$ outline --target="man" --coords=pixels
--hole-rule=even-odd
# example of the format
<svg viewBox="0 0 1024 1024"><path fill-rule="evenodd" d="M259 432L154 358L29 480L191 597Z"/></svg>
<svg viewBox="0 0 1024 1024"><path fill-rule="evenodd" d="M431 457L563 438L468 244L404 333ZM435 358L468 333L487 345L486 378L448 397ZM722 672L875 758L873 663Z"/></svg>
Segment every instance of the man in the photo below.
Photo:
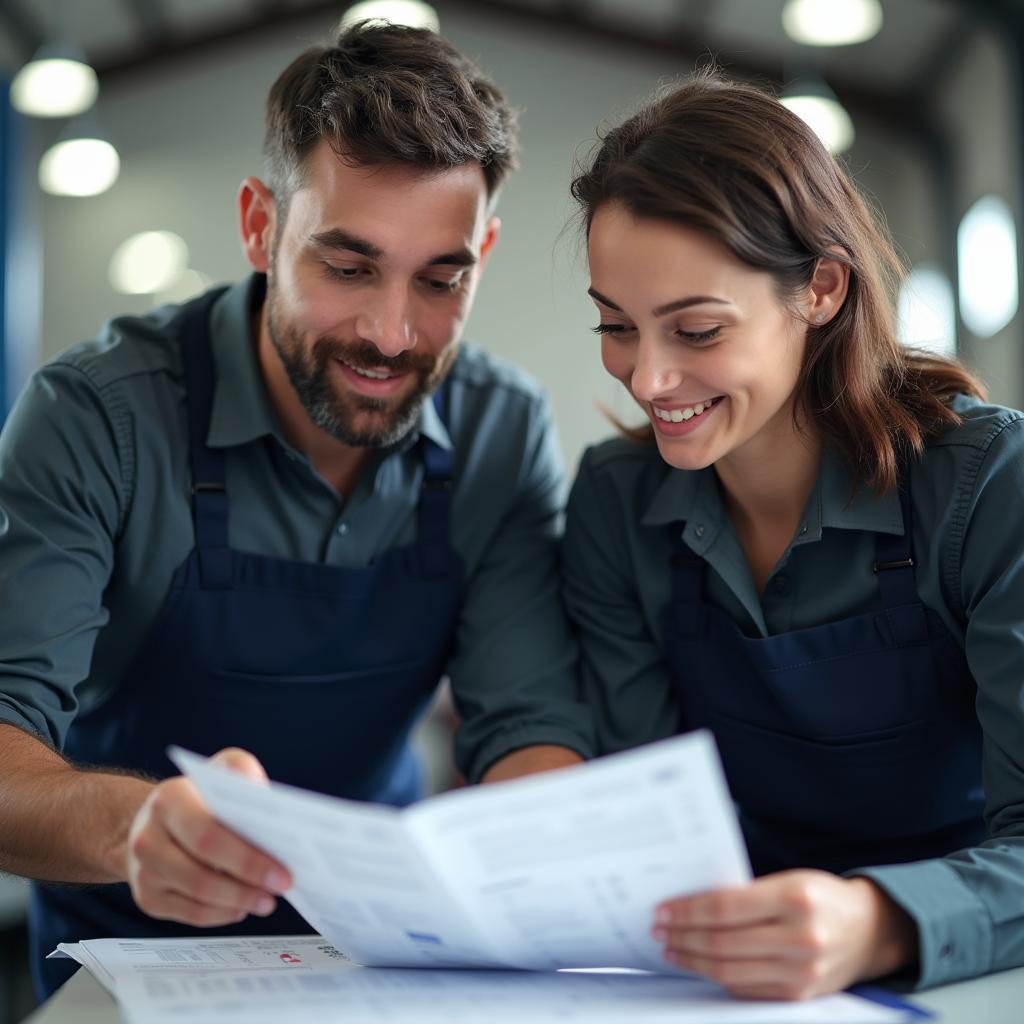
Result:
<svg viewBox="0 0 1024 1024"><path fill-rule="evenodd" d="M49 992L63 976L40 958L58 941L105 935L181 934L191 926L272 933L308 930L301 918L276 898L291 884L286 869L212 820L192 786L173 774L164 750L172 742L213 754L237 769L340 795L404 805L422 792L407 733L446 670L464 723L457 740L457 761L470 779L501 778L575 762L591 751L587 718L574 700L572 647L556 594L553 547L561 491L549 408L525 375L458 342L483 267L499 235L494 199L514 160L514 118L497 88L449 44L429 32L366 23L299 57L271 88L267 114L268 183L246 178L238 198L243 247L256 274L247 282L141 318L120 318L35 374L0 437L0 836L0 869L47 881L108 885L36 888L31 910L38 987Z"/></svg>

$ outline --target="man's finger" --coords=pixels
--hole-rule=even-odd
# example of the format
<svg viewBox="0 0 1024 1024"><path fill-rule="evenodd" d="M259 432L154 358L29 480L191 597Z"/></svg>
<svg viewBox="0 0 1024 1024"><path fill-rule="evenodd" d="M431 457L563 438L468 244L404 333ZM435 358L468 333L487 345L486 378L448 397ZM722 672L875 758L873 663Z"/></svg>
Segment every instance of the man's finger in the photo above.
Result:
<svg viewBox="0 0 1024 1024"><path fill-rule="evenodd" d="M233 747L222 749L210 758L210 763L225 767L252 780L265 783L269 780L261 763L253 754L240 748Z"/></svg>
<svg viewBox="0 0 1024 1024"><path fill-rule="evenodd" d="M169 920L197 927L220 927L238 923L248 915L236 911L204 904L179 893L168 891L162 891L151 896L141 907L149 916L163 920Z"/></svg>
<svg viewBox="0 0 1024 1024"><path fill-rule="evenodd" d="M140 885L146 884L146 876L153 877L153 887L179 893L199 903L230 911L236 914L253 914L266 917L276 909L276 900L262 887L253 887L238 881L228 875L208 867L195 860L168 835L157 856L153 857L144 872L140 871L138 880Z"/></svg>
<svg viewBox="0 0 1024 1024"><path fill-rule="evenodd" d="M154 802L158 816L169 834L191 857L248 885L275 894L282 894L292 885L292 879L286 868L221 824L210 814L195 788L183 779L181 787L169 787L154 795Z"/></svg>

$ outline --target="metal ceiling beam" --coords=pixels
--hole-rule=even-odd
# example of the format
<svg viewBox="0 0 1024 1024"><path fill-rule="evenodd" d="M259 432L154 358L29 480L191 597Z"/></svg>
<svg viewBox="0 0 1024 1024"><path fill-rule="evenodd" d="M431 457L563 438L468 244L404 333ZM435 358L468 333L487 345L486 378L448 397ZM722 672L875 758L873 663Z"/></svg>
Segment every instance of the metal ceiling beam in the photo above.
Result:
<svg viewBox="0 0 1024 1024"><path fill-rule="evenodd" d="M624 49L678 62L681 73L708 55L708 43L694 34L677 31L664 38L648 35L629 27L619 27L591 20L557 7L547 10L523 6L513 0L434 0L443 21L445 11L463 11L479 17L481 12L502 17L534 30L564 34L576 40ZM152 68L155 62L187 58L322 15L339 15L339 0L320 0L297 8L261 5L255 14L232 25L221 26L200 35L161 39L129 54L96 57L94 66L102 79L110 80ZM866 82L829 74L829 84L853 114L866 114L902 133L913 126L920 112L908 98L875 88ZM720 48L717 53L725 73L782 87L785 79L782 61L767 55L754 55L745 50L741 56Z"/></svg>
<svg viewBox="0 0 1024 1024"><path fill-rule="evenodd" d="M173 34L173 29L161 5L158 0L125 0L142 29L147 42L153 45L160 45L168 36Z"/></svg>
<svg viewBox="0 0 1024 1024"><path fill-rule="evenodd" d="M16 0L0 0L0 25L14 40L16 45L27 60L42 44L45 37L45 27Z"/></svg>

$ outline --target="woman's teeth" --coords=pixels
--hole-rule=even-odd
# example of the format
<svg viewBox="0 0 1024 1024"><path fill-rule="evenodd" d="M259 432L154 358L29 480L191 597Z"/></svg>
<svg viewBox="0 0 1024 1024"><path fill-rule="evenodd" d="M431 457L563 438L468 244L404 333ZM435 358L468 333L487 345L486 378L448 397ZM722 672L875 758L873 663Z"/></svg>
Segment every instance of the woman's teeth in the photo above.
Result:
<svg viewBox="0 0 1024 1024"><path fill-rule="evenodd" d="M695 405L671 410L666 410L651 406L656 417L666 422L681 422L700 415L719 401L720 399L716 398Z"/></svg>

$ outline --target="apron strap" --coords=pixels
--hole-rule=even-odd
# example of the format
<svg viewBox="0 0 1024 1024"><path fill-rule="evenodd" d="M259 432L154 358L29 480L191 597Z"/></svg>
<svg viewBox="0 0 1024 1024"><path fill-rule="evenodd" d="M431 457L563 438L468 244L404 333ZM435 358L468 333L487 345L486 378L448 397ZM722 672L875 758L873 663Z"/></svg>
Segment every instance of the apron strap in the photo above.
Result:
<svg viewBox="0 0 1024 1024"><path fill-rule="evenodd" d="M207 444L216 378L209 331L209 316L212 305L226 289L216 289L187 305L184 315L182 350L186 385L195 544L199 559L200 585L205 589L225 589L231 584L231 562L228 541L228 504L225 455L223 450L210 448Z"/></svg>
<svg viewBox="0 0 1024 1024"><path fill-rule="evenodd" d="M695 639L699 630L700 618L699 614L703 599L705 560L690 549L684 542L685 522L672 523L673 549L670 557L672 624L677 636L689 639Z"/></svg>
<svg viewBox="0 0 1024 1024"><path fill-rule="evenodd" d="M431 579L446 574L450 561L450 512L453 487L454 465L453 451L442 447L424 436L421 440L421 451L424 470L418 505L418 543L421 553L423 573ZM443 384L435 392L432 399L441 422L446 426L447 385Z"/></svg>
<svg viewBox="0 0 1024 1024"><path fill-rule="evenodd" d="M902 535L876 533L874 572L877 576L883 603L887 609L918 603L920 599L917 592L914 569L915 563L913 555L913 516L909 491L909 466L904 463L900 467L898 488L904 531Z"/></svg>

